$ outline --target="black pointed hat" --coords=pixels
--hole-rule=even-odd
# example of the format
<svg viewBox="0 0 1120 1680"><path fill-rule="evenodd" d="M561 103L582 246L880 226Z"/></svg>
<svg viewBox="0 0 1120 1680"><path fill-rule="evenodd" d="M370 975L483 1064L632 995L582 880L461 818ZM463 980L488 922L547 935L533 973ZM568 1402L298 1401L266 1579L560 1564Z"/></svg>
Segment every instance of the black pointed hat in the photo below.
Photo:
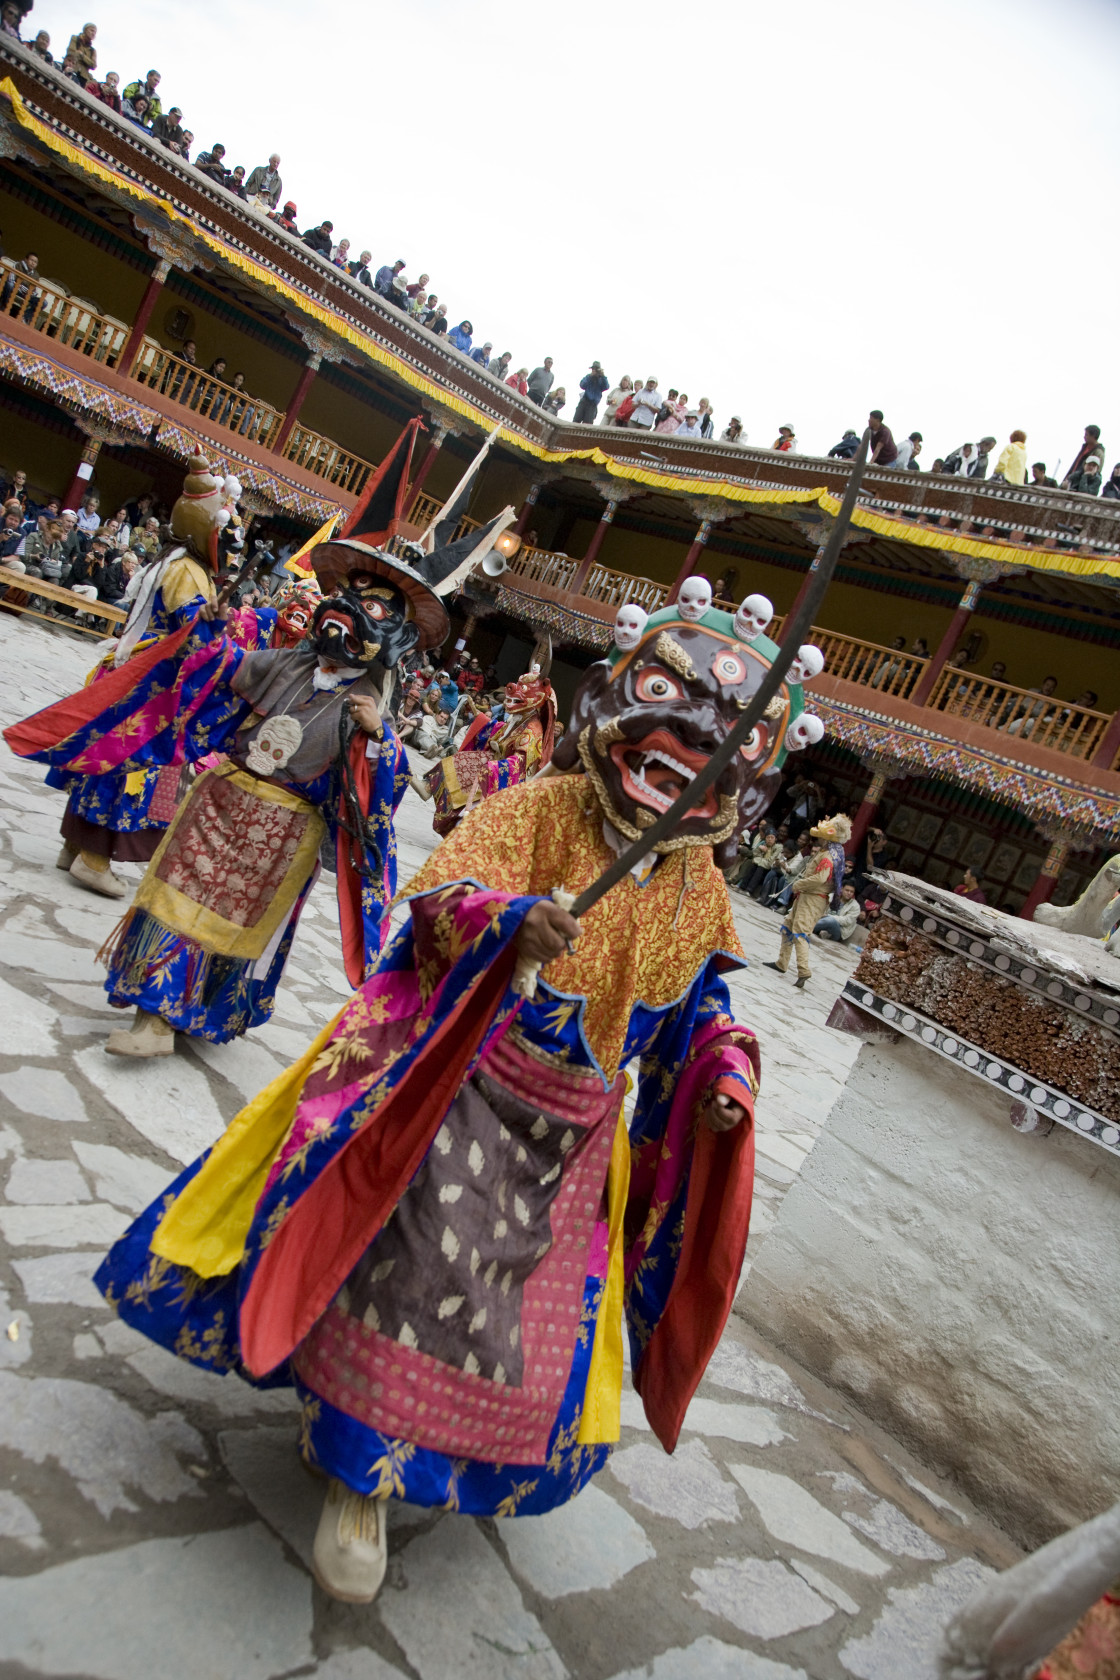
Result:
<svg viewBox="0 0 1120 1680"><path fill-rule="evenodd" d="M309 558L325 596L346 587L351 577L362 572L382 577L405 593L420 631L420 650L440 646L451 629L447 609L435 589L459 569L467 570L472 554L482 558L513 516L508 508L480 528L455 539L453 535L467 507L471 486L465 483L454 503L443 510L432 534L431 552L416 543L403 544L401 554L390 553L383 545L395 535L402 521L413 445L421 420L412 420L374 474L339 536L317 546Z"/></svg>

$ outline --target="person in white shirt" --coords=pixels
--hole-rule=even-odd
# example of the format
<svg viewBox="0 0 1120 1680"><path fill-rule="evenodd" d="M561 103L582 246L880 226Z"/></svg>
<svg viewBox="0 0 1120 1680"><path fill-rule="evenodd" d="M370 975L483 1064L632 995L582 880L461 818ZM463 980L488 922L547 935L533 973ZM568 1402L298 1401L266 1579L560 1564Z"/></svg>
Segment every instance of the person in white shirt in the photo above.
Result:
<svg viewBox="0 0 1120 1680"><path fill-rule="evenodd" d="M77 515L77 527L82 534L91 536L96 533L101 523L99 513L99 499L96 494L91 493L83 499L81 509Z"/></svg>
<svg viewBox="0 0 1120 1680"><path fill-rule="evenodd" d="M815 925L813 931L816 936L836 942L850 942L859 924L860 909L854 884L846 883L841 887L841 903L836 912L820 918Z"/></svg>
<svg viewBox="0 0 1120 1680"><path fill-rule="evenodd" d="M700 417L697 410L688 410L685 417L675 435L679 439L689 438L703 440Z"/></svg>
<svg viewBox="0 0 1120 1680"><path fill-rule="evenodd" d="M920 452L923 440L922 434L915 432L897 444L897 455L891 466L896 469L905 470L909 468L911 462Z"/></svg>
<svg viewBox="0 0 1120 1680"><path fill-rule="evenodd" d="M663 404L663 399L657 388L657 378L652 376L646 380L645 386L635 392L635 405L630 417L630 426L648 430L652 430Z"/></svg>

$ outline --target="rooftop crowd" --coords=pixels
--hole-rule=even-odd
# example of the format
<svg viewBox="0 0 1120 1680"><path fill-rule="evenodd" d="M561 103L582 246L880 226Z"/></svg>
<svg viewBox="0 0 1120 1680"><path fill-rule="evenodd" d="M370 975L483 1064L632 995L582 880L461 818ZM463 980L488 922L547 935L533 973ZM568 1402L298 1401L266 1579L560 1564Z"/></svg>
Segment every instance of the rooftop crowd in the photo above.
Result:
<svg viewBox="0 0 1120 1680"><path fill-rule="evenodd" d="M349 237L335 238L335 224L328 218L301 229L297 203L285 195L278 151L252 168L230 163L225 145L217 141L198 151L180 106L163 104L161 72L153 68L125 83L115 69L98 76L97 25L89 21L71 36L64 52L56 57L45 29L23 41L24 8L15 0L1 0L0 32L26 45L36 55L217 184L278 225L312 251L452 347L470 361L553 416L560 416L570 403L567 387L556 382L553 357L545 355L535 367L516 364L512 350L495 351L493 340L479 338L470 317L456 318L447 301L438 296L426 271L410 282L403 258L375 267L370 249L354 251ZM701 396L693 406L686 391L669 385L663 393L657 376L635 379L625 373L614 383L597 359L580 378L570 421L747 447L748 439L741 417L735 414L718 433L710 399ZM1120 462L1107 478L1099 427L1090 426L1059 486L1042 461L1028 463L1025 432L1016 429L994 459L998 440L989 434L961 443L930 462L929 471L1120 499ZM898 441L878 410L872 414L872 465L920 472L924 438L916 429ZM789 454L799 453L796 427L782 423L768 449ZM855 456L860 434L850 429L828 453L839 460ZM11 298L10 283L0 308Z"/></svg>

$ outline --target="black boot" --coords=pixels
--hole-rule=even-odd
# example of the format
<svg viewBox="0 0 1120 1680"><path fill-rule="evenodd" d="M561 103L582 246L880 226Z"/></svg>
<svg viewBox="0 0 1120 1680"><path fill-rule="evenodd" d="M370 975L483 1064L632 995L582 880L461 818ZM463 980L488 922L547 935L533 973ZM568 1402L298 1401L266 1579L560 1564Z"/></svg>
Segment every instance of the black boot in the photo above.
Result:
<svg viewBox="0 0 1120 1680"><path fill-rule="evenodd" d="M795 989L804 989L807 983L809 976L799 976L795 982Z"/></svg>
<svg viewBox="0 0 1120 1680"><path fill-rule="evenodd" d="M777 972L782 973L786 972L784 971L777 962L772 961L766 962L762 965Z"/></svg>

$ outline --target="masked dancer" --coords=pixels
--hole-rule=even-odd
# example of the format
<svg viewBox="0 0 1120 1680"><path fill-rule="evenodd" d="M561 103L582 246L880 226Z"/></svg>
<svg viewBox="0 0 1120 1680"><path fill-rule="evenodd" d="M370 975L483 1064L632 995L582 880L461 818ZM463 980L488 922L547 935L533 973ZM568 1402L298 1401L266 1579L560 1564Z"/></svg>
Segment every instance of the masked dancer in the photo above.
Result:
<svg viewBox="0 0 1120 1680"><path fill-rule="evenodd" d="M777 651L764 635L741 640L729 615L711 609L692 622L668 607L585 677L550 774L504 790L471 812L407 887L409 916L370 977L296 1064L235 1119L221 1140L133 1225L100 1267L98 1285L127 1321L170 1350L207 1368L294 1386L303 1404L302 1454L331 1479L313 1553L316 1578L338 1599L368 1602L386 1570L386 1503L394 1498L493 1517L545 1512L571 1498L604 1463L619 1432L625 1316L635 1385L657 1438L672 1452L688 1405L723 1329L739 1279L749 1221L758 1054L753 1032L733 1020L725 975L744 966L721 869L735 856L737 834L770 803L801 687L782 687L751 737L679 826L576 922L552 894L586 889L678 796L733 728ZM622 1112L626 1064L638 1059L638 1092L629 1134ZM536 987L524 964L546 963Z"/></svg>

